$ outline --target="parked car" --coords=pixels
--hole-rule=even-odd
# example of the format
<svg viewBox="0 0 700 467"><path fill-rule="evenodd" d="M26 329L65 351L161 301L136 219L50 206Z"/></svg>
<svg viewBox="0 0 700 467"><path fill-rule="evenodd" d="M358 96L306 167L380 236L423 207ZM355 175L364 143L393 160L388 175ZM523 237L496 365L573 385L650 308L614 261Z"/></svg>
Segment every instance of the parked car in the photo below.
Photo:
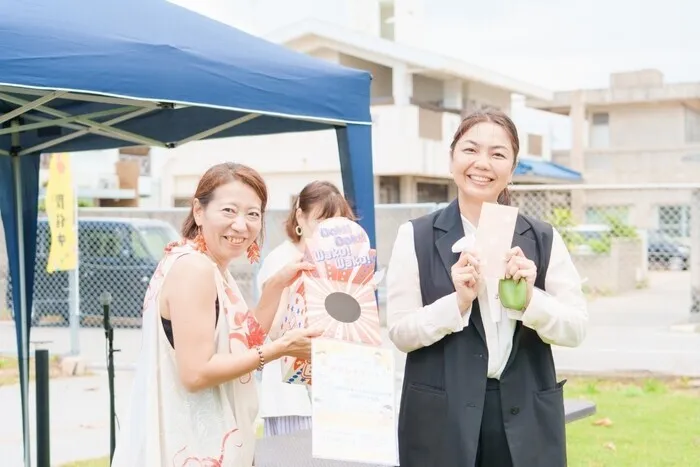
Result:
<svg viewBox="0 0 700 467"><path fill-rule="evenodd" d="M650 267L679 270L688 270L690 262L690 249L679 241L658 231L649 231L647 237L647 259ZM583 224L564 229L563 234L571 236L576 239L576 244L571 251L577 254L594 254L594 249L590 246L595 242L600 242L611 233L611 228L603 224Z"/></svg>
<svg viewBox="0 0 700 467"><path fill-rule="evenodd" d="M679 270L688 270L690 261L690 248L669 236L657 231L651 231L648 237L648 261L650 266Z"/></svg>
<svg viewBox="0 0 700 467"><path fill-rule="evenodd" d="M143 299L151 277L163 255L164 247L170 242L179 238L178 233L170 224L160 220L120 218L80 218L78 225L79 263L79 305L81 321L102 321L103 310L100 297L103 292L111 292L110 316L117 318L133 318L140 321ZM50 228L46 218L40 218L38 222L33 305L31 313L32 325L39 325L45 317L59 317L64 324L68 324L70 307L69 272L63 271L48 273L46 269L50 247ZM11 285L9 280L6 292L7 302L12 312Z"/></svg>

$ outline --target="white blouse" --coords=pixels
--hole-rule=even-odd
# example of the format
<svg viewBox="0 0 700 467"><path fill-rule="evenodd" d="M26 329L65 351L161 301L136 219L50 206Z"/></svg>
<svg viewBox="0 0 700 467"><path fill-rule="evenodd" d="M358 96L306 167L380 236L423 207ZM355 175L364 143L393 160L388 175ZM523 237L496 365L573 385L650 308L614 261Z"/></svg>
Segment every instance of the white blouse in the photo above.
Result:
<svg viewBox="0 0 700 467"><path fill-rule="evenodd" d="M311 416L311 404L307 386L303 385L286 383L282 381L282 367L280 359L265 364L262 374L260 405L260 418L291 416ZM285 241L273 250L265 257L257 274L257 287L260 294L264 282L288 264L300 258L302 254L292 242ZM279 305L268 336L272 340L279 338L282 318L287 309L289 289L284 289Z"/></svg>
<svg viewBox="0 0 700 467"><path fill-rule="evenodd" d="M544 342L558 346L577 347L585 337L588 318L587 305L581 286L581 280L561 236L555 228L550 261L545 282L546 292L535 287L531 300L526 310L522 312L503 308L498 300L490 300L489 290L497 293L497 284L486 284L480 291L477 298L482 316L489 357L487 377L499 379L510 356L516 321L522 321L523 325L535 330ZM460 331L469 325L471 310L462 315L458 307L456 291L423 307L419 276L419 269L414 246L414 236L412 222L400 225L387 272L387 316L390 338L399 350L408 352L434 344L449 334ZM461 217L466 238L475 238L476 229L466 218ZM500 319L491 319L491 309L499 306Z"/></svg>

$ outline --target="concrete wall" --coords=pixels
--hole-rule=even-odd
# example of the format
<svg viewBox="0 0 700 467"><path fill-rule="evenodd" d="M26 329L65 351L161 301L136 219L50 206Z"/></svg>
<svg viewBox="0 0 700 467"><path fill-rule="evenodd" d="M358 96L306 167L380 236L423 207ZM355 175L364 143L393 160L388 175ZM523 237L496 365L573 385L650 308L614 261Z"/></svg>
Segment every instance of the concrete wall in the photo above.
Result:
<svg viewBox="0 0 700 467"><path fill-rule="evenodd" d="M639 283L638 279L643 275L644 253L642 244L639 240L613 239L610 252L606 254L593 255L585 254L576 254L572 255L574 262L584 282L584 289L604 294L618 294L628 292L635 289Z"/></svg>

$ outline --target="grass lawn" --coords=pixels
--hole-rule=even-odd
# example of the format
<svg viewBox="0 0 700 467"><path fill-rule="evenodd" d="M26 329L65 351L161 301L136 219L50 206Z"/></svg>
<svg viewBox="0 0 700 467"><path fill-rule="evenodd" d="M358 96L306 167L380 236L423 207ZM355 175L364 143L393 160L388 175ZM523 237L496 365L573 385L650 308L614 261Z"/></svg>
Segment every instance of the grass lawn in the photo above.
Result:
<svg viewBox="0 0 700 467"><path fill-rule="evenodd" d="M662 381L658 380L622 379L612 380L578 379L573 378L565 386L566 398L583 398L594 401L597 405L597 413L592 417L567 425L569 467L643 467L686 466L697 465L700 454L700 388L692 386L688 379Z"/></svg>
<svg viewBox="0 0 700 467"><path fill-rule="evenodd" d="M81 461L65 464L60 467L109 467L109 460L106 456L105 458Z"/></svg>
<svg viewBox="0 0 700 467"><path fill-rule="evenodd" d="M19 384L19 374L17 358L0 356L0 386L6 385ZM60 365L60 359L56 356L50 356L49 367L50 377L55 377L61 374ZM35 371L35 367L34 358L30 358L28 364L30 381L34 379Z"/></svg>
<svg viewBox="0 0 700 467"><path fill-rule="evenodd" d="M597 415L567 425L569 467L672 467L696 465L700 454L700 387L693 388L689 380L684 379L663 381L659 380L570 378L564 389L567 398L582 398L594 401L597 405ZM108 467L107 458L69 464L62 467Z"/></svg>

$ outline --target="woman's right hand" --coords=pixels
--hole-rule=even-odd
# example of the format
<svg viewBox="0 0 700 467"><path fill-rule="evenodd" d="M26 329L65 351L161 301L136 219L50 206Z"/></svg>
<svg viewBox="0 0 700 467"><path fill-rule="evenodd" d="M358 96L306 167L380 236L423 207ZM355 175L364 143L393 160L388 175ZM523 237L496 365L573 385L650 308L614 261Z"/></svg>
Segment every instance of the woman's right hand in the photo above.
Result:
<svg viewBox="0 0 700 467"><path fill-rule="evenodd" d="M283 348L282 355L307 360L311 360L311 347L312 339L321 335L323 331L321 329L305 328L298 328L287 331L280 339Z"/></svg>
<svg viewBox="0 0 700 467"><path fill-rule="evenodd" d="M472 303L477 297L481 281L479 262L477 254L472 251L463 251L458 260L452 267L451 272L452 279L457 295L460 312L464 315L471 307Z"/></svg>
<svg viewBox="0 0 700 467"><path fill-rule="evenodd" d="M288 287L305 271L312 271L317 267L312 263L307 262L300 259L300 260L290 262L276 273L267 281L263 284L263 288L268 284L273 284L281 289Z"/></svg>

